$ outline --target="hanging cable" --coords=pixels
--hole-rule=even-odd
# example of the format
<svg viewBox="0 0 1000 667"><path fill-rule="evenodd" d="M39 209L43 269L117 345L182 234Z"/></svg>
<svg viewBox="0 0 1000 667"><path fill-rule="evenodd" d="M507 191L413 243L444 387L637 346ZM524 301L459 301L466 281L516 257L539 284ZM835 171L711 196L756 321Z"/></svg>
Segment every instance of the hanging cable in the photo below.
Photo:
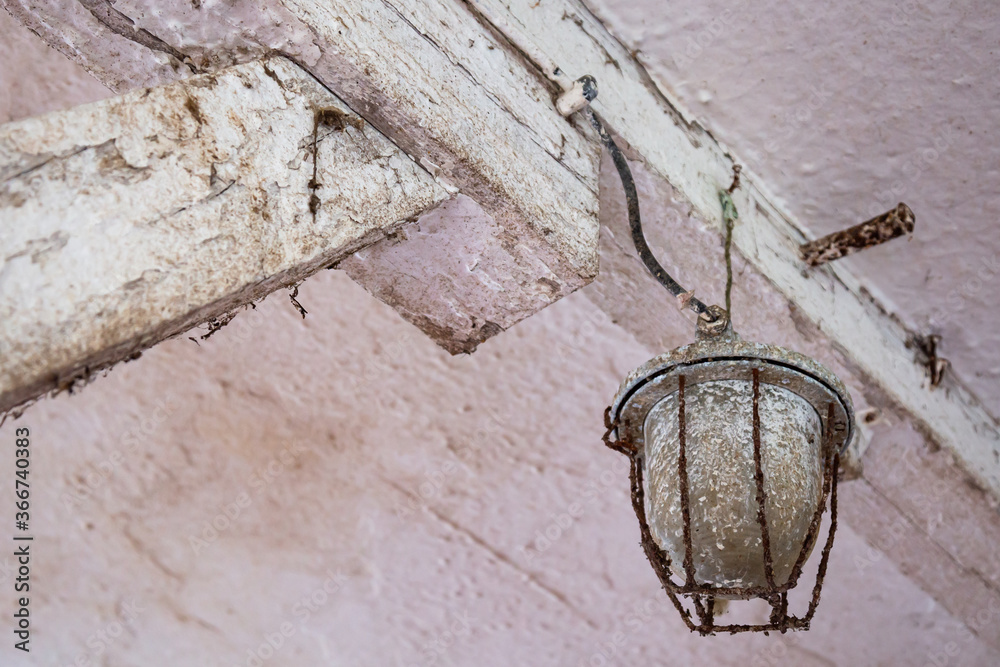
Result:
<svg viewBox="0 0 1000 667"><path fill-rule="evenodd" d="M632 173L622 152L589 105L597 96L597 82L592 76L586 75L574 81L550 58L499 12L494 11L489 4L481 0L466 0L470 7L492 26L539 68L545 77L561 90L555 101L556 107L560 115L567 116L581 110L601 137L602 142L611 154L624 188L632 237L636 250L646 267L661 284L678 300L682 307L688 307L710 324L720 321L720 316L676 282L656 260L643 235L637 194Z"/></svg>
<svg viewBox="0 0 1000 667"><path fill-rule="evenodd" d="M582 110L600 137L603 144L610 153L621 180L625 195L632 238L636 251L651 274L683 305L691 309L706 321L713 322L719 318L704 303L696 298L673 279L659 263L648 246L643 233L637 192L635 186L634 179L625 157L591 107L587 105Z"/></svg>

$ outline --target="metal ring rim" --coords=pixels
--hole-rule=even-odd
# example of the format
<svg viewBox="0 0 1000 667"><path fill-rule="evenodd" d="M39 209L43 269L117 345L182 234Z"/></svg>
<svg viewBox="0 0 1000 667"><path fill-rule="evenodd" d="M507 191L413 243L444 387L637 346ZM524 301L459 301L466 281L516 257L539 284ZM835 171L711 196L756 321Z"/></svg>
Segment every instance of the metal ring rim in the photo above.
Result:
<svg viewBox="0 0 1000 667"><path fill-rule="evenodd" d="M614 422L620 420L625 407L640 390L650 382L669 374L674 374L683 369L710 363L727 362L745 362L765 364L781 368L788 372L800 375L820 385L839 401L846 423L845 432L842 436L835 434L835 438L843 438L838 450L843 453L851 443L855 430L853 404L845 386L834 374L813 359L780 347L746 342L736 339L730 339L701 341L675 350L650 360L630 373L622 383L611 406L611 412ZM822 420L826 412L807 396L801 396L814 407ZM722 376L718 379L733 379Z"/></svg>

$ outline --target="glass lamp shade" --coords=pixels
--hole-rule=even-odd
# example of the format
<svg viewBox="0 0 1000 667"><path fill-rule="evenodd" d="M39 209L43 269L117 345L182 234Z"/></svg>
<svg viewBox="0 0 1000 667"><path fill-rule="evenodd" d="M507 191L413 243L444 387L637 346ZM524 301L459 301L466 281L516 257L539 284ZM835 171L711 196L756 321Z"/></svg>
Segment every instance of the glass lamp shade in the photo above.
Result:
<svg viewBox="0 0 1000 667"><path fill-rule="evenodd" d="M724 588L758 588L767 587L755 472L751 383L741 380L718 380L694 385L686 390L686 462L694 572L698 584ZM779 386L760 386L759 413L767 416L760 423L761 460L766 498L765 508L775 585L785 585L804 546L812 518L821 499L823 480L822 424L817 412L804 398ZM647 413L644 426L646 454L644 461L645 506L651 534L673 563L684 563L685 548L678 462L680 425L677 392L658 401ZM718 597L737 598L746 596L722 593Z"/></svg>

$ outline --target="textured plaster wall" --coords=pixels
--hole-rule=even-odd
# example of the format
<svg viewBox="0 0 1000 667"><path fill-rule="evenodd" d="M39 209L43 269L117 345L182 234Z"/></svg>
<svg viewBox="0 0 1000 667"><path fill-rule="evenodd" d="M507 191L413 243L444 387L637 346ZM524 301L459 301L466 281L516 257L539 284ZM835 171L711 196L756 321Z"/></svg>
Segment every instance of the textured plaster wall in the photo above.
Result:
<svg viewBox="0 0 1000 667"><path fill-rule="evenodd" d="M99 100L111 96L111 91L87 74L82 68L66 58L62 57L28 31L5 11L0 11L0 61L4 65L0 70L0 123Z"/></svg>
<svg viewBox="0 0 1000 667"><path fill-rule="evenodd" d="M845 526L840 536L815 630L806 636L701 639L690 635L665 606L639 547L621 459L600 445L600 414L622 375L650 355L582 294L569 297L466 357L452 358L341 274L330 272L307 282L299 297L311 316L305 320L278 294L199 346L185 339L167 342L76 395L42 402L18 422L34 428L36 665L66 665L81 654L106 665L247 665L248 656L287 621L294 632L266 665L596 665L607 652L610 664L730 665L761 664L921 664L952 641L961 646L963 665L987 665L1000 659L884 558ZM87 637L122 620L132 600L142 610L119 640L105 647ZM582 503L582 515L564 528L558 524L574 502ZM5 586L0 603L9 609L11 593ZM0 462L9 477L13 461Z"/></svg>
<svg viewBox="0 0 1000 667"><path fill-rule="evenodd" d="M844 260L878 298L916 330L942 334L941 355L951 360L955 371L995 416L1000 415L1000 289L1000 236L995 212L1000 206L1000 7L992 0L957 3L945 1L803 3L708 0L704 2L609 0L586 1L648 68L657 82L677 95L686 107L772 187L774 193L817 237L844 228L906 201L917 215L916 231L911 242L894 242Z"/></svg>
<svg viewBox="0 0 1000 667"><path fill-rule="evenodd" d="M15 426L32 427L34 527L33 654L26 659L3 643L0 663L44 665L250 665L327 665L987 665L1000 663L1000 655L910 578L914 569L897 565L891 538L874 549L861 534L882 517L866 508L861 486L844 486L845 514L814 631L803 635L699 638L688 633L664 602L641 552L621 458L600 446L600 416L623 374L655 353L688 340L691 327L615 247L624 243L614 222L605 219L600 279L485 344L472 356L452 357L339 272L326 272L305 283L298 298L311 314L304 321L280 292L199 345L185 338L168 341L76 394L43 401L0 429L0 442L9 442ZM673 242L687 277L701 266L689 258L712 233L684 224L683 207L647 178L639 178L650 216L680 230ZM970 533L960 543L972 562L995 561L981 576L997 580L995 525L949 513L949 523ZM738 261L737 307L783 304ZM741 332L775 341L802 340L793 317L774 325L740 314ZM11 556L0 556L0 610L12 609ZM841 373L846 369L820 342L805 343ZM986 628L1000 624L1000 608L982 606ZM45 99L29 113L83 101ZM899 439L873 448L891 462ZM564 516L573 502L582 504L582 515L568 524ZM1 457L0 476L12 479L13 458ZM718 298L720 281L704 280L705 296ZM617 195L605 164L604 187ZM46 74L74 82L78 73ZM17 71L14 56L0 71ZM717 256L697 260L718 267ZM32 58L61 57L43 50Z"/></svg>

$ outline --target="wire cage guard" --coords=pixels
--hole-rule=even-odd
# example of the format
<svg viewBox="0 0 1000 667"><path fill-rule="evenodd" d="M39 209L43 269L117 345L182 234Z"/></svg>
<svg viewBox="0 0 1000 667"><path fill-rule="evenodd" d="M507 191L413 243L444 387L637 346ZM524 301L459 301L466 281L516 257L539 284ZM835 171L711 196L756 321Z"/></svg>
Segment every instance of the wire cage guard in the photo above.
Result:
<svg viewBox="0 0 1000 667"><path fill-rule="evenodd" d="M727 327L726 332L704 335L695 343L652 360L629 375L612 404L606 411L604 445L629 457L632 506L639 522L642 547L664 589L689 629L700 634L807 630L818 605L837 526L837 473L842 452L853 432L853 410L846 389L834 375L813 360L781 348L742 341ZM752 466L747 489L756 507L751 506L761 547L763 579L762 584L721 585L700 580L696 572L692 514L706 498L691 498L691 456L713 443L692 440L691 421L698 404L691 405L691 391L720 382L744 383L750 398L750 439L752 443ZM780 484L782 480L768 477L767 448L761 441L768 424L762 387L777 387L803 399L820 427L818 502L799 509L812 515L786 580L780 582L775 572L774 526L768 524L768 484ZM650 464L646 428L649 420L664 418L662 412L651 415L656 406L668 406L676 423L676 457L669 460L671 479L678 486L683 550L673 558L655 536L647 514L647 474ZM819 538L823 516L829 503L830 529L822 548L816 578L808 608L799 616L789 613L788 592L798 584L805 564ZM772 608L767 624L717 624L717 599L764 599ZM738 420L739 405L727 404L714 408ZM792 443L777 432L769 437L784 444ZM750 448L750 441L733 445Z"/></svg>

